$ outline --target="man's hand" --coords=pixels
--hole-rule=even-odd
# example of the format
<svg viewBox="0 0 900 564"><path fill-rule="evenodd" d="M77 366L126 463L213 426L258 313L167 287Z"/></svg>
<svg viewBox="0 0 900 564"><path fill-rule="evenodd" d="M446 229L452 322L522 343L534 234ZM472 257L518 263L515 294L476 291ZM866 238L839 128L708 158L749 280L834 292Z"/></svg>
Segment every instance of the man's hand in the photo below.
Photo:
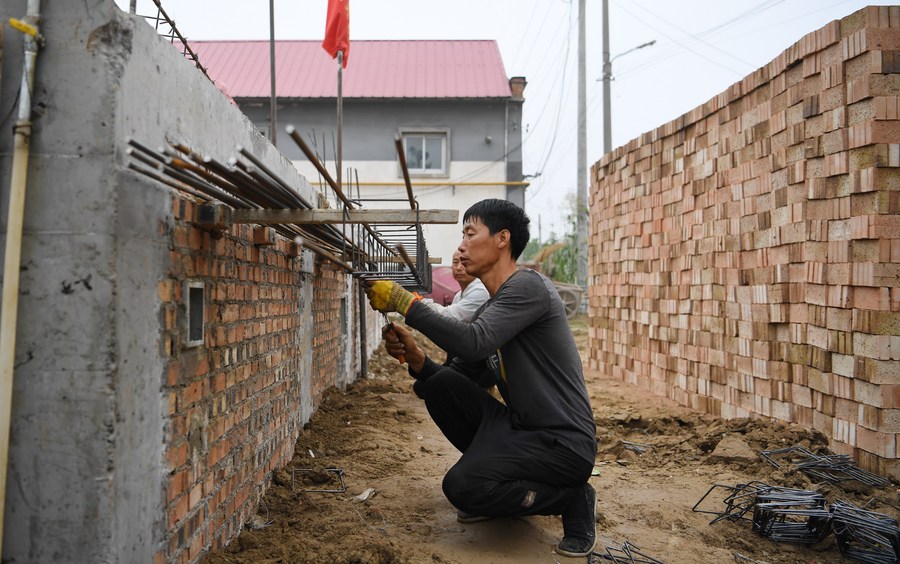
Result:
<svg viewBox="0 0 900 564"><path fill-rule="evenodd" d="M389 355L399 360L401 356L404 357L409 367L413 372L418 374L424 366L425 358L425 354L417 345L408 329L396 323L383 327L382 332L383 338L385 342L385 348Z"/></svg>
<svg viewBox="0 0 900 564"><path fill-rule="evenodd" d="M379 280L370 283L364 290L369 300L371 307L376 310L384 313L395 312L405 316L413 302L422 298L417 294L411 293L395 282L383 280Z"/></svg>

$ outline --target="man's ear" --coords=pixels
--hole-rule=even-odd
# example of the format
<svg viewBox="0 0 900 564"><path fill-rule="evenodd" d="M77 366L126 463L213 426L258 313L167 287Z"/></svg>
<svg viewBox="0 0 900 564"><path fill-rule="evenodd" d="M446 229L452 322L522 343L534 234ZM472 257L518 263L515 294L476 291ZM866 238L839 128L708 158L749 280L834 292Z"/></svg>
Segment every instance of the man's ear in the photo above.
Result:
<svg viewBox="0 0 900 564"><path fill-rule="evenodd" d="M496 234L497 248L501 249L510 245L511 241L511 235L508 229L504 229Z"/></svg>

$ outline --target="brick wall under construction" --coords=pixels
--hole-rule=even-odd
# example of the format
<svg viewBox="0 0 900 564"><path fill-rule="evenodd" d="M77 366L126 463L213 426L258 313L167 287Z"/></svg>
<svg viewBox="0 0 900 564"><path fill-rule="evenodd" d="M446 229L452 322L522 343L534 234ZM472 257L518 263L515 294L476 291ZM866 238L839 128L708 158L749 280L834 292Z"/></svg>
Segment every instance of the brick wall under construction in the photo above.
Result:
<svg viewBox="0 0 900 564"><path fill-rule="evenodd" d="M341 301L345 284L345 274L318 260L313 273L304 273L298 248L285 238L272 236L269 228L237 224L221 234L203 230L197 224L198 205L184 196L173 199L174 227L171 232L171 271L157 288L163 305L163 341L168 362L166 390L169 403L166 448L169 473L165 496L167 541L157 560L194 562L211 547L223 547L252 518L273 471L290 463L297 437L308 415L299 407L308 401L317 406L324 390L341 382L337 350L343 341ZM186 294L191 284L204 289L204 341L194 346L185 346L190 305ZM305 303L304 286L311 295L311 306ZM310 323L305 308L313 309L314 320ZM309 336L312 347L303 346Z"/></svg>
<svg viewBox="0 0 900 564"><path fill-rule="evenodd" d="M900 6L867 7L803 37L774 60L699 107L605 155L592 169L589 302L591 367L701 411L728 418L765 416L823 431L836 453L852 454L861 467L897 477L900 440L900 116Z"/></svg>

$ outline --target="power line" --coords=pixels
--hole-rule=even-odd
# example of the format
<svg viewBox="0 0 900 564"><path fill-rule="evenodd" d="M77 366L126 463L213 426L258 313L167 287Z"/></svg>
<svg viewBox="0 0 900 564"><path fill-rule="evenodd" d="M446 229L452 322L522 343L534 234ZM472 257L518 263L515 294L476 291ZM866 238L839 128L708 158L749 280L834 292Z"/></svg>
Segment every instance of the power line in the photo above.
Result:
<svg viewBox="0 0 900 564"><path fill-rule="evenodd" d="M536 176L542 174L552 154L555 143L558 136L561 117L567 82L565 79L569 61L569 57L571 49L572 21L572 4L570 3L568 22L569 23L566 35L565 47L565 53L563 60L561 78L559 82L560 87L557 111L554 123L553 131L548 148L541 164L535 172ZM536 196L544 185L542 180L529 197L529 201Z"/></svg>
<svg viewBox="0 0 900 564"><path fill-rule="evenodd" d="M708 42L703 39L713 36L743 20L753 17L785 1L783 0L766 0L732 18L695 34L691 34L665 20L667 24L692 38L696 42L702 43L754 69L757 65L736 57ZM617 73L616 78L620 79L676 56L678 52L676 45L699 55L700 54L672 37L665 35L673 41L667 46L663 44L657 52L662 51L662 54L649 61L641 63ZM656 30L645 21L622 8L639 22L651 28ZM645 11L651 11L635 3L635 5ZM738 72L726 67L722 67L733 72Z"/></svg>
<svg viewBox="0 0 900 564"><path fill-rule="evenodd" d="M614 2L618 7L646 26L660 34L689 51L709 62L723 69L736 74L743 74L714 60L708 57L702 53L685 44L658 28L650 24L633 13L617 2Z"/></svg>

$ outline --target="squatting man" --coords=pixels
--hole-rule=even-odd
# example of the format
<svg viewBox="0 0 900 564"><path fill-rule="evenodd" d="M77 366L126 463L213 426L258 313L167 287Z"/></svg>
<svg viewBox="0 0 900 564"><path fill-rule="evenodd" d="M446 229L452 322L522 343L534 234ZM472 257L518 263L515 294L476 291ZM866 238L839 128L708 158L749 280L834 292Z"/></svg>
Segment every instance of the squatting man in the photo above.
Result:
<svg viewBox="0 0 900 564"><path fill-rule="evenodd" d="M395 323L383 330L387 353L396 358L405 357L417 396L424 400L428 412L443 434L463 455L443 478L443 492L458 511L457 521L468 523L494 518L533 515L561 515L564 535L554 550L565 556L589 556L595 543L595 490L588 483L596 456L596 430L578 351L566 319L564 306L551 280L531 269L518 269L516 262L529 240L529 220L521 208L504 200L490 199L473 204L463 215L463 237L458 249L464 270L482 281L490 297L467 323L436 312L393 281L374 281L365 289L371 306L377 311L401 313L408 325L422 332L453 359L444 367L426 356L407 329ZM487 378L496 385L503 401L497 399L477 384Z"/></svg>

